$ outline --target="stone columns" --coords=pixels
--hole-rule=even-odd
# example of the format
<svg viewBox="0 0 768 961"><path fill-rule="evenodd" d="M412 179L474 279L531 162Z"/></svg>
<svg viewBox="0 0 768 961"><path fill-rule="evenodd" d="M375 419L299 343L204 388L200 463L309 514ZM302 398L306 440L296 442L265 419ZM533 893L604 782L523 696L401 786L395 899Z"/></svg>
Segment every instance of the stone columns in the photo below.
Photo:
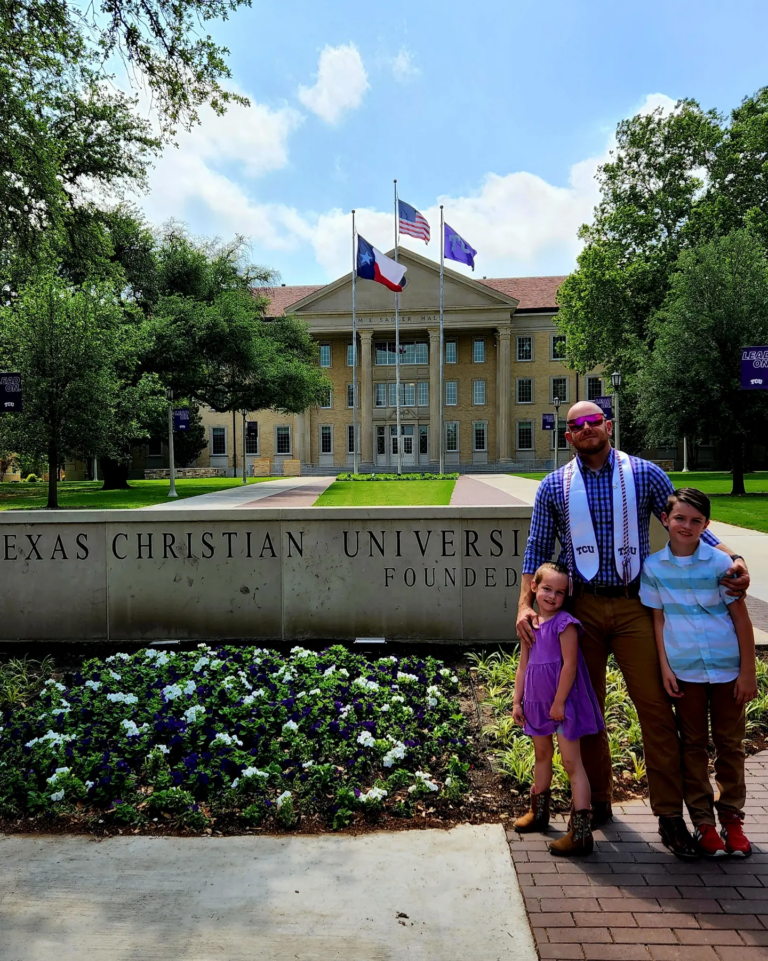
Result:
<svg viewBox="0 0 768 961"><path fill-rule="evenodd" d="M429 458L431 463L439 463L439 436L440 402L441 404L439 377L440 355L440 345L439 328L429 328L430 391Z"/></svg>
<svg viewBox="0 0 768 961"><path fill-rule="evenodd" d="M359 427L361 439L361 462L367 464L373 464L372 397L373 390L372 377L372 342L373 330L358 330L360 341L359 393L360 401L360 423Z"/></svg>
<svg viewBox="0 0 768 961"><path fill-rule="evenodd" d="M510 415L511 403L511 327L506 327L497 328L497 436L498 456L500 461L506 461L511 460L511 419Z"/></svg>

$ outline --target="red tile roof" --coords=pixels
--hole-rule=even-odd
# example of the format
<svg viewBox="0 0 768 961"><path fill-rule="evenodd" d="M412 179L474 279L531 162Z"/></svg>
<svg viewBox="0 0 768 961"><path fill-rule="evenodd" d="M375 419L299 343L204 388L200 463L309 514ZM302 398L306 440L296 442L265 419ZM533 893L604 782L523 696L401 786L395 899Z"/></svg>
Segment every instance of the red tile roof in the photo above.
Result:
<svg viewBox="0 0 768 961"><path fill-rule="evenodd" d="M543 277L508 278L499 278L477 279L482 283L519 300L517 311L557 309L556 299L555 295L558 288L565 280L567 276L545 276Z"/></svg>
<svg viewBox="0 0 768 961"><path fill-rule="evenodd" d="M550 276L548 277L500 278L477 279L479 282L519 300L517 311L557 309L555 295L558 288L566 278L562 276ZM268 316L278 316L287 311L289 307L313 293L321 290L323 285L299 285L258 288L254 290L255 295L269 297Z"/></svg>

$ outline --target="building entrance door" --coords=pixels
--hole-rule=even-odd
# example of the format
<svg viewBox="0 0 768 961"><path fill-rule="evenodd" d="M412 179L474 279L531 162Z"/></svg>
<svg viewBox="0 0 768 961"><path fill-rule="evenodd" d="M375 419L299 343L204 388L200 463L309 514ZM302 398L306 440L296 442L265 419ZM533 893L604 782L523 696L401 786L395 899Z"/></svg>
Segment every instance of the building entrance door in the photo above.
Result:
<svg viewBox="0 0 768 961"><path fill-rule="evenodd" d="M414 425L401 425L402 455L402 466L413 466L416 462L416 453L414 443ZM397 429L396 425L392 425L390 429L391 455L390 464L397 465L398 446Z"/></svg>

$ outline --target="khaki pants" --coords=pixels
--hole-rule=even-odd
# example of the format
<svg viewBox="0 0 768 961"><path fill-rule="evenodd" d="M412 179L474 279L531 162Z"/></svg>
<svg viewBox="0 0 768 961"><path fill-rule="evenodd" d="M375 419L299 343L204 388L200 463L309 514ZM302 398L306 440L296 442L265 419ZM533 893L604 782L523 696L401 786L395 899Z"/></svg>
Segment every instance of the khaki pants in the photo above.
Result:
<svg viewBox="0 0 768 961"><path fill-rule="evenodd" d="M744 737L745 737L745 707L737 704L733 696L735 680L724 683L700 683L677 681L683 696L675 704L682 748L683 784L684 797L693 825L715 824L714 809L714 794L708 774L709 719L716 751L714 766L719 796L716 807L742 815L746 797Z"/></svg>
<svg viewBox="0 0 768 961"><path fill-rule="evenodd" d="M680 744L672 706L663 686L654 634L652 614L637 598L608 598L585 594L573 600L572 612L585 629L580 644L600 707L604 708L606 689L606 670L609 654L613 653L625 680L629 694L637 710L642 732L651 806L655 816L682 816L683 802ZM607 736L605 731L581 739L582 758L591 786L593 801L610 801L612 792L612 768Z"/></svg>

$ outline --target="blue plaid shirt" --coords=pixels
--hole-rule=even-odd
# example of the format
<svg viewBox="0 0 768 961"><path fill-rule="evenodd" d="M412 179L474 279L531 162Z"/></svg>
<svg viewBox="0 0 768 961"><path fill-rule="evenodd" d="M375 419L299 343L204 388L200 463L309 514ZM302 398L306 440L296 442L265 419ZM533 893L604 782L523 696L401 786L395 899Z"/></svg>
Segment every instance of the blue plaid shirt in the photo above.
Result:
<svg viewBox="0 0 768 961"><path fill-rule="evenodd" d="M523 573L533 574L541 564L552 559L557 538L563 546L558 561L567 566L567 552L565 548L571 533L567 530L563 484L564 466L546 477L541 483L536 494L529 537L524 558ZM600 558L600 563L595 583L620 586L623 582L615 567L613 536L613 502L612 479L615 454L613 448L604 466L596 473L579 464L583 474L587 498L592 515ZM659 519L666 506L667 498L674 488L665 472L651 462L630 455L636 492L641 563L650 555L649 531L651 512ZM702 540L713 547L720 541L707 530L702 534ZM578 572L574 571L574 580L581 581Z"/></svg>

